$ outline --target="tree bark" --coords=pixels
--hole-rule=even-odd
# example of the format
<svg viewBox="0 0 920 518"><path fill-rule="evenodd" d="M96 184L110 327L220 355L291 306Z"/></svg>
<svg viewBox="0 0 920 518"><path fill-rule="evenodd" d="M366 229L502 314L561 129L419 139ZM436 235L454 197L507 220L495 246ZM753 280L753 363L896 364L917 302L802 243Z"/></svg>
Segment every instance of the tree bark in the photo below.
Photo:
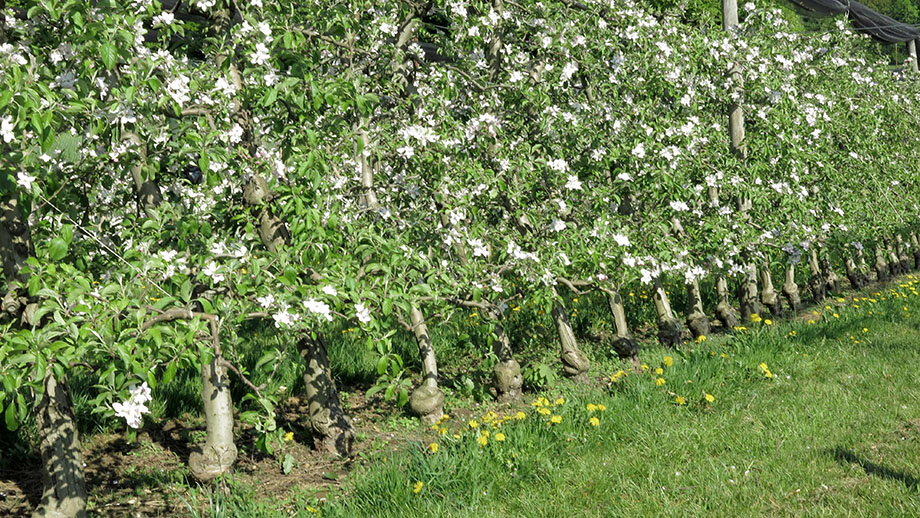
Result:
<svg viewBox="0 0 920 518"><path fill-rule="evenodd" d="M811 290L815 301L820 302L824 300L826 296L826 280L821 271L818 259L816 246L813 245L810 250L810 255L809 264L812 276L809 281Z"/></svg>
<svg viewBox="0 0 920 518"><path fill-rule="evenodd" d="M308 401L311 425L318 447L330 453L347 456L352 453L355 433L352 423L343 410L332 378L327 353L323 339L320 334L316 339L305 337L301 338L298 344L301 356L307 361L304 377L306 396Z"/></svg>
<svg viewBox="0 0 920 518"><path fill-rule="evenodd" d="M638 352L639 348L638 343L630 334L626 318L625 311L622 299L618 291L614 290L606 290L608 305L613 319L616 332L616 337L612 346L620 359L628 359L636 362L638 359Z"/></svg>
<svg viewBox="0 0 920 518"><path fill-rule="evenodd" d="M201 372L202 376L202 398L207 430L205 444L191 453L189 459L189 467L192 474L196 479L205 482L230 472L237 458L238 451L234 443L233 428L233 404L231 399L228 374L221 364L221 358L215 353L210 362L205 363L202 358Z"/></svg>
<svg viewBox="0 0 920 518"><path fill-rule="evenodd" d="M22 216L17 196L13 195L3 199L0 203L0 255L7 292L3 294L0 304L3 313L14 321L19 320L28 302L27 293L19 293L20 289L27 284L28 276L22 274L22 269L27 258L34 255L30 228L27 219Z"/></svg>
<svg viewBox="0 0 920 518"><path fill-rule="evenodd" d="M43 381L44 392L36 410L36 422L37 428L42 437L40 447L43 466L43 476L44 490L39 506L33 513L33 518L86 518L86 495L82 452L69 391L63 380L58 383L53 374L53 370L49 367Z"/></svg>
<svg viewBox="0 0 920 518"><path fill-rule="evenodd" d="M560 356L565 374L571 377L577 376L587 372L590 366L590 362L584 354L579 348L567 314L565 309L559 301L558 295L553 288L553 293L555 300L552 311L552 317L560 339L561 351Z"/></svg>
<svg viewBox="0 0 920 518"><path fill-rule="evenodd" d="M886 240L885 245L888 256L889 271L892 276L899 275L907 272L902 271L901 265L898 256L895 251L890 240Z"/></svg>
<svg viewBox="0 0 920 518"><path fill-rule="evenodd" d="M519 363L513 358L510 340L499 321L499 316L493 313L489 316L496 322L493 343L493 352L498 357L498 362L493 369L493 385L496 391L497 399L501 402L513 401L521 398L523 380Z"/></svg>
<svg viewBox="0 0 920 518"><path fill-rule="evenodd" d="M863 288L867 283L866 275L861 271L853 257L848 257L845 262L846 275L853 289L858 290Z"/></svg>
<svg viewBox="0 0 920 518"><path fill-rule="evenodd" d="M912 247L912 252L914 264L914 270L920 270L920 238L918 238L917 233L912 231L910 234L910 240Z"/></svg>
<svg viewBox="0 0 920 518"><path fill-rule="evenodd" d="M688 284L687 283L689 311L686 320L686 324L695 339L710 334L710 322L704 311L699 284L698 280L695 279Z"/></svg>
<svg viewBox="0 0 920 518"><path fill-rule="evenodd" d="M821 264L822 274L825 279L827 291L833 293L839 292L840 278L833 269L829 258L825 257L821 259Z"/></svg>
<svg viewBox="0 0 920 518"><path fill-rule="evenodd" d="M875 249L875 254L876 258L874 266L874 270L876 274L876 281L880 283L887 282L889 278L889 269L884 257L883 246L880 242Z"/></svg>
<svg viewBox="0 0 920 518"><path fill-rule="evenodd" d="M738 316L734 309L729 302L729 293L727 281L724 276L720 276L717 280L717 292L719 301L716 308L716 316L724 328L731 329L737 326L739 322Z"/></svg>
<svg viewBox="0 0 920 518"><path fill-rule="evenodd" d="M654 286L654 302L658 318L658 339L661 344L668 347L676 347L680 342L682 329L680 323L673 315L668 296L661 283L660 278L656 278Z"/></svg>
<svg viewBox="0 0 920 518"><path fill-rule="evenodd" d="M774 318L780 318L782 315L782 308L779 296L773 285L771 272L767 264L760 269L761 289L761 302L767 309Z"/></svg>
<svg viewBox="0 0 920 518"><path fill-rule="evenodd" d="M903 274L909 273L911 269L910 259L906 250L906 244L903 239L902 235L899 233L895 235L895 248Z"/></svg>
<svg viewBox="0 0 920 518"><path fill-rule="evenodd" d="M410 323L419 348L421 360L423 379L422 384L414 390L409 399L410 408L421 420L423 424L429 425L440 420L443 416L444 393L439 389L437 380L438 374L435 354L429 332L422 313L417 307L413 306L410 311Z"/></svg>
<svg viewBox="0 0 920 518"><path fill-rule="evenodd" d="M741 315L743 322L749 322L754 314L760 314L762 311L758 298L757 275L757 269L754 263L748 263L744 265L745 270L743 279L739 289L739 298Z"/></svg>
<svg viewBox="0 0 920 518"><path fill-rule="evenodd" d="M801 300L798 287L795 281L795 265L791 263L787 265L785 275L785 281L783 285L782 290L788 306L794 315L798 312L801 305Z"/></svg>

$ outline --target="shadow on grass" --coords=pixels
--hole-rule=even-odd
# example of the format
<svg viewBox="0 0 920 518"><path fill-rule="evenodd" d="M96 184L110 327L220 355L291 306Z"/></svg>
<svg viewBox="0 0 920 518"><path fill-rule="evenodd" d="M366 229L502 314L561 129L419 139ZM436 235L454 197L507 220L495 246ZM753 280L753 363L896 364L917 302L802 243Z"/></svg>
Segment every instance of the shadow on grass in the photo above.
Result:
<svg viewBox="0 0 920 518"><path fill-rule="evenodd" d="M837 461L856 464L862 468L867 474L901 482L910 490L915 491L920 487L920 480L910 474L888 468L874 463L861 458L852 452L843 448L837 447L829 452Z"/></svg>

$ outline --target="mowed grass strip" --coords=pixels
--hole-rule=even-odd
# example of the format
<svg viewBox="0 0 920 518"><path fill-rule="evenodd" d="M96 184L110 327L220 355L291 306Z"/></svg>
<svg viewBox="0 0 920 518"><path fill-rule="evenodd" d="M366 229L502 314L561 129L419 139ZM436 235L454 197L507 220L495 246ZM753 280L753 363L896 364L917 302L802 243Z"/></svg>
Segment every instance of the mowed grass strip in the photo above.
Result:
<svg viewBox="0 0 920 518"><path fill-rule="evenodd" d="M872 300L833 300L812 319L772 325L758 323L733 335L709 339L675 352L653 347L643 351L644 372L631 372L605 387L603 383L560 384L558 391L547 394L549 414L539 414L540 407L527 407L525 420L506 420L499 428L455 422L445 436L432 429L431 442L438 443L437 453L431 453L430 442L411 447L403 454L375 460L357 473L345 494L320 508L324 516L523 516L527 517L634 516L920 516L920 378L917 367L920 340L917 297L900 288L901 294L882 293ZM610 362L595 367L606 377L626 367ZM508 419L515 409L498 409L497 416ZM606 410L589 412L587 404L602 405ZM491 431L484 445L481 440L483 429ZM495 441L495 430L503 432L504 441ZM549 421L554 415L562 418L558 425ZM551 404L560 395L565 403Z"/></svg>

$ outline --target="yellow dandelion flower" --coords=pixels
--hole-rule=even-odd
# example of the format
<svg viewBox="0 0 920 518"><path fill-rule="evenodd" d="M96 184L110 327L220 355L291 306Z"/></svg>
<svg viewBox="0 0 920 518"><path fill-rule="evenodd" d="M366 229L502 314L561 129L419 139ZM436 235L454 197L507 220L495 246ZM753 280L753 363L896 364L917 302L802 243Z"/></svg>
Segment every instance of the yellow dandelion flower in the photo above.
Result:
<svg viewBox="0 0 920 518"><path fill-rule="evenodd" d="M863 333L867 333L869 331L868 328L863 328L862 331Z"/></svg>
<svg viewBox="0 0 920 518"><path fill-rule="evenodd" d="M491 432L488 430L484 430L481 432L481 436L488 438L491 436Z"/></svg>
<svg viewBox="0 0 920 518"><path fill-rule="evenodd" d="M657 378L655 382L656 384L656 386L661 386L665 384L666 382L667 381L663 378L659 378L661 377Z"/></svg>
<svg viewBox="0 0 920 518"><path fill-rule="evenodd" d="M713 395L708 393L704 393L704 399L709 403L713 403L715 399Z"/></svg>
<svg viewBox="0 0 920 518"><path fill-rule="evenodd" d="M701 335L696 338L696 342L699 343L705 342L707 339L708 338L704 335Z"/></svg>
<svg viewBox="0 0 920 518"><path fill-rule="evenodd" d="M543 407L545 408L540 408L536 411L542 415L550 415L551 413L551 411L547 408Z"/></svg>
<svg viewBox="0 0 920 518"><path fill-rule="evenodd" d="M790 331L788 335L792 337L795 337L797 335L797 331L793 330L794 331Z"/></svg>
<svg viewBox="0 0 920 518"><path fill-rule="evenodd" d="M597 406L597 410L600 411L606 411L606 406L602 404L598 404Z"/></svg>
<svg viewBox="0 0 920 518"><path fill-rule="evenodd" d="M428 450L432 453L437 453L439 449L439 444L434 442L433 442L428 445Z"/></svg>
<svg viewBox="0 0 920 518"><path fill-rule="evenodd" d="M294 433L289 431L290 432L285 433L283 439L287 442L292 441L294 436Z"/></svg>
<svg viewBox="0 0 920 518"><path fill-rule="evenodd" d="M480 447L486 446L488 443L488 437L484 436L479 436L477 440L477 444L478 443Z"/></svg>
<svg viewBox="0 0 920 518"><path fill-rule="evenodd" d="M640 368L644 372L648 371L651 368L646 364L642 364Z"/></svg>
<svg viewBox="0 0 920 518"><path fill-rule="evenodd" d="M752 313L750 316L751 323L752 322L757 323L762 321L762 318L756 313Z"/></svg>
<svg viewBox="0 0 920 518"><path fill-rule="evenodd" d="M498 442L504 442L506 438L505 434L501 432L497 432L494 436L494 439Z"/></svg>
<svg viewBox="0 0 920 518"><path fill-rule="evenodd" d="M596 405L592 403L588 403L586 406L586 410L589 412L593 412L597 410L597 409Z"/></svg>
<svg viewBox="0 0 920 518"><path fill-rule="evenodd" d="M307 511L314 514L318 514L320 513L319 509L309 506L307 506L305 507L306 511Z"/></svg>
<svg viewBox="0 0 920 518"><path fill-rule="evenodd" d="M663 368L659 367L654 370L654 371L656 375L662 375L664 371Z"/></svg>
<svg viewBox="0 0 920 518"><path fill-rule="evenodd" d="M770 319L765 319L764 318L763 323L768 326L773 325L773 321Z"/></svg>
<svg viewBox="0 0 920 518"><path fill-rule="evenodd" d="M591 417L589 420L590 425L595 427L599 426L600 423L599 418L595 417Z"/></svg>
<svg viewBox="0 0 920 518"><path fill-rule="evenodd" d="M565 403L565 399L561 397L560 397L555 400L554 404L558 406L559 405L564 405Z"/></svg>
<svg viewBox="0 0 920 518"><path fill-rule="evenodd" d="M413 491L416 495L417 494L421 492L424 486L424 482L420 481L416 481L414 485L413 486Z"/></svg>
<svg viewBox="0 0 920 518"><path fill-rule="evenodd" d="M728 358L728 354L723 352L723 353L720 354L720 358Z"/></svg>
<svg viewBox="0 0 920 518"><path fill-rule="evenodd" d="M438 435L445 435L448 433L448 429L446 427L442 427L438 429Z"/></svg>
<svg viewBox="0 0 920 518"><path fill-rule="evenodd" d="M841 297L837 299L838 302L843 303L847 300L846 299L842 297Z"/></svg>
<svg viewBox="0 0 920 518"><path fill-rule="evenodd" d="M522 411L519 411L515 414L514 418L517 420L522 420L526 418L526 414Z"/></svg>
<svg viewBox="0 0 920 518"><path fill-rule="evenodd" d="M809 319L808 322L808 324L813 325L817 322L813 319Z"/></svg>
<svg viewBox="0 0 920 518"><path fill-rule="evenodd" d="M673 365L674 361L673 357L669 356L667 356L663 358L663 362L665 366L670 367Z"/></svg>
<svg viewBox="0 0 920 518"><path fill-rule="evenodd" d="M686 400L684 397L680 396L676 396L675 399L675 403L680 406L685 405L686 401Z"/></svg>
<svg viewBox="0 0 920 518"><path fill-rule="evenodd" d="M479 423L475 420L471 420L467 423L469 427L474 429L478 427L479 425Z"/></svg>
<svg viewBox="0 0 920 518"><path fill-rule="evenodd" d="M554 424L558 424L562 422L562 416L558 415L554 415L550 418L550 422Z"/></svg>

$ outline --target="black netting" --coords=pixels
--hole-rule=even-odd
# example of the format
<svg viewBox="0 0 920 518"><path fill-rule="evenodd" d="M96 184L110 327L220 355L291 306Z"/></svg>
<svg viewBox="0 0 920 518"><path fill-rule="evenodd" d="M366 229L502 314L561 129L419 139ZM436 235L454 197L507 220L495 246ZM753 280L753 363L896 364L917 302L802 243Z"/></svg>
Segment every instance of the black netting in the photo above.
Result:
<svg viewBox="0 0 920 518"><path fill-rule="evenodd" d="M858 1L824 0L791 0L805 9L818 13L831 15L836 14L846 13L856 30L866 33L879 40L890 43L904 42L920 38L920 30L910 25L902 23L886 15L876 12Z"/></svg>

